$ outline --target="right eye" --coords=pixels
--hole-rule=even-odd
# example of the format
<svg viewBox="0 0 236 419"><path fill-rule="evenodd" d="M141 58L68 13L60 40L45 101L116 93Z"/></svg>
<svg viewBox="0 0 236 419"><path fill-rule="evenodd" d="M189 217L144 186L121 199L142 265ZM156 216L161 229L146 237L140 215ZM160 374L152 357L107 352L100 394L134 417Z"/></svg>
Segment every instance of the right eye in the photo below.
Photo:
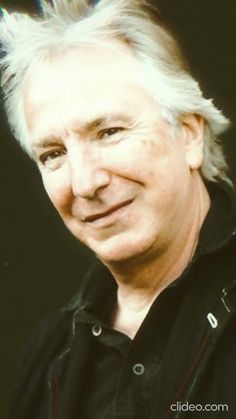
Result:
<svg viewBox="0 0 236 419"><path fill-rule="evenodd" d="M41 155L40 155L39 159L42 164L44 165L49 164L53 162L58 159L65 154L65 152L60 150L52 150L47 152L46 152Z"/></svg>

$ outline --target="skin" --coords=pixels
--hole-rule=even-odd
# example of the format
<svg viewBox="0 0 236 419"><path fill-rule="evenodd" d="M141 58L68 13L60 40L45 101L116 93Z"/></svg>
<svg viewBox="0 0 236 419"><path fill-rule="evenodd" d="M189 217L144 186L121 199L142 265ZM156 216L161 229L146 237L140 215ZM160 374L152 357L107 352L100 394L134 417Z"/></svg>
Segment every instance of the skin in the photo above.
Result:
<svg viewBox="0 0 236 419"><path fill-rule="evenodd" d="M81 241L91 248L111 271L118 284L118 301L111 320L112 326L133 338L156 296L171 282L181 274L192 257L197 243L200 228L210 205L209 197L198 171L203 160L203 119L194 115L185 115L175 135L169 123L163 120L157 104L141 84L141 69L138 62L127 47L119 43L109 43L105 46L80 46L32 67L25 85L24 96L24 110L34 157L41 173L45 189L69 230Z"/></svg>

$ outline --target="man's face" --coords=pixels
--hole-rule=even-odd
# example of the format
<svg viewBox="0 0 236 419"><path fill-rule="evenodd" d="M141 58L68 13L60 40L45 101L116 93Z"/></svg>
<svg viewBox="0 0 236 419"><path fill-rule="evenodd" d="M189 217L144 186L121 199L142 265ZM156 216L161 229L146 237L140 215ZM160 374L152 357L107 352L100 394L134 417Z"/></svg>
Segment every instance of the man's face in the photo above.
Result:
<svg viewBox="0 0 236 419"><path fill-rule="evenodd" d="M113 262L164 251L175 238L185 221L192 195L192 174L188 160L186 141L188 128L183 126L174 139L172 127L161 118L160 111L154 100L139 82L140 70L137 62L126 47L118 44L107 46L81 46L32 69L25 88L25 113L34 155L40 170L46 191L70 231L90 248L106 263Z"/></svg>

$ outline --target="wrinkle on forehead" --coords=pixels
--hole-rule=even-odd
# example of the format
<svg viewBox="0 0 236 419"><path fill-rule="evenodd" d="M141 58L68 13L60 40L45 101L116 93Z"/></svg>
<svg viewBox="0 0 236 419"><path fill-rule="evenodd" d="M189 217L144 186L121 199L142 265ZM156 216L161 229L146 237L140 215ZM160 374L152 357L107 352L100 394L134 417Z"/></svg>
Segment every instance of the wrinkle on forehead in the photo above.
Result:
<svg viewBox="0 0 236 419"><path fill-rule="evenodd" d="M39 147L44 148L61 143L63 143L64 139L71 134L80 136L85 136L89 134L98 129L102 129L104 127L109 124L115 123L117 125L124 123L129 125L129 127L133 127L134 123L133 119L129 117L126 114L116 113L112 114L106 114L104 115L83 123L84 124L80 124L78 120L72 124L69 133L65 128L63 135L58 136L54 135L47 135L34 139L33 149Z"/></svg>

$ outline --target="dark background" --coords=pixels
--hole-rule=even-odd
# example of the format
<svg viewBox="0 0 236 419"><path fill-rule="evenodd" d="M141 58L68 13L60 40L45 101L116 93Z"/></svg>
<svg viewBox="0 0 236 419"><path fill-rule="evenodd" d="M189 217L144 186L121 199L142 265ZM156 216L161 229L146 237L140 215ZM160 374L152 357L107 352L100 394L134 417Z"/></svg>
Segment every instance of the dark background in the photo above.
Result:
<svg viewBox="0 0 236 419"><path fill-rule="evenodd" d="M0 319L1 342L0 349L0 419L8 419L7 408L10 391L13 385L18 354L37 323L51 312L63 305L73 294L78 286L80 276L90 264L92 256L68 233L59 219L44 193L37 170L15 143L7 127L2 109L0 109L0 203L0 282L1 286L0 299L1 314ZM160 0L153 3L158 5L162 14L169 22L177 35L190 62L193 73L199 81L206 96L214 97L216 105L223 110L232 121L236 121L236 108L235 104L236 88L235 80L236 60L235 46L236 36L236 1L202 0ZM235 128L234 125L222 138L228 160L232 168L232 178L236 178L235 152L236 148L234 144ZM0 2L3 7L31 11L36 10L36 1L13 1L8 0Z"/></svg>

